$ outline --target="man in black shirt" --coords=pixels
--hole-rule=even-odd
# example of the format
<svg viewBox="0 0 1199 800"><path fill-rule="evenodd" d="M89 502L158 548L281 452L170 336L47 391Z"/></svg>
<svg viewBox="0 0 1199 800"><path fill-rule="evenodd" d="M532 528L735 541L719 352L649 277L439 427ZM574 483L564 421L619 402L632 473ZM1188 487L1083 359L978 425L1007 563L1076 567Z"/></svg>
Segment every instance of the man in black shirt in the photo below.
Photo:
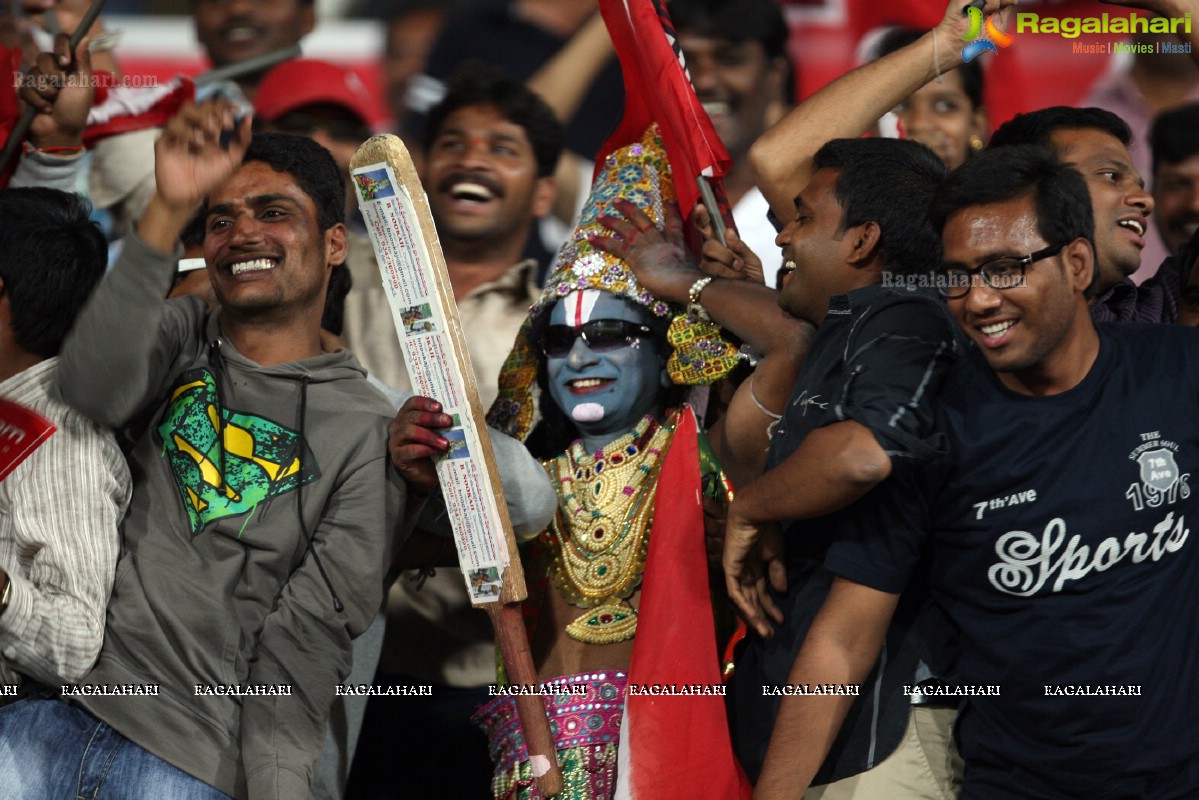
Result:
<svg viewBox="0 0 1199 800"><path fill-rule="evenodd" d="M815 154L813 179L795 199L796 216L777 237L791 275L784 280L778 303L789 313L818 326L809 354L771 441L766 473L741 487L729 509L724 562L729 590L753 629L736 658L737 669L729 692L734 744L752 780L761 766L780 695L769 688L783 683L810 622L824 598L832 576L820 567L838 512L860 498L894 471L937 455L930 402L956 349L955 329L931 283L929 271L939 258L936 234L927 217L928 204L945 168L929 149L913 142L879 139L843 139L829 142ZM837 781L873 768L897 749L908 725L910 697L876 708L880 692L868 690L855 707L855 723L822 772L822 782ZM911 631L917 603L891 629L892 656L877 677L882 686L913 683L920 655ZM787 525L782 537L771 526L777 521Z"/></svg>
<svg viewBox="0 0 1199 800"><path fill-rule="evenodd" d="M977 348L955 366L939 398L936 425L949 439L948 454L915 474L898 477L844 517L824 564L836 577L791 672L791 682L860 682L872 667L903 589L925 552L930 550L932 598L960 632L957 659L947 677L963 703L956 732L965 767L962 798L1057 797L1192 797L1199 793L1199 688L1192 669L1199 655L1199 608L1189 599L1199 577L1199 552L1188 546L1188 519L1199 515L1199 500L1188 484L1199 465L1199 427L1194 424L1194 400L1199 394L1199 332L1177 326L1094 325L1085 296L1095 274L1094 225L1085 181L1041 148L1013 147L987 152L950 175L933 204L933 218L942 225L950 311ZM798 797L821 762L848 705L841 699L794 697L783 702L759 792L761 798Z"/></svg>

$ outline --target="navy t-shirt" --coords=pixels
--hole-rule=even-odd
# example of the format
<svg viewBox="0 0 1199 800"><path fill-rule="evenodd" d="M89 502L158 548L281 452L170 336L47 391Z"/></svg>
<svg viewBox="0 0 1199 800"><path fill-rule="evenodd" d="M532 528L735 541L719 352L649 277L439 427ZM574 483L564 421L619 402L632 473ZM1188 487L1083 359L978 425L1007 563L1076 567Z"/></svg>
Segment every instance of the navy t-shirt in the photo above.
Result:
<svg viewBox="0 0 1199 800"><path fill-rule="evenodd" d="M968 696L958 722L959 747L966 762L964 798L1174 798L1199 796L1199 544L1189 539L1199 519L1199 331L1190 328L1127 324L1099 327L1100 351L1081 384L1057 396L1035 397L1006 390L978 353L959 361L938 401L937 427L949 437L950 454L919 471L898 478L845 518L825 562L829 571L883 592L900 592L925 549L930 549L933 599L959 629L958 659L949 677L962 687L998 686L999 696Z"/></svg>
<svg viewBox="0 0 1199 800"><path fill-rule="evenodd" d="M937 294L923 290L873 285L831 298L829 312L819 329L771 442L767 467L773 467L793 453L813 429L852 419L869 428L891 458L895 472L937 456L942 438L933 432L933 399L959 346L958 331ZM837 513L817 519L788 522L784 528L788 591L776 599L786 619L770 640L750 631L736 657L736 668L728 693L734 748L752 781L759 774L781 698L764 691L763 687L786 684L791 666L813 619L823 603L833 576L823 568L823 560L836 528ZM826 783L857 774L876 765L896 748L906 727L908 699L878 689L911 683L922 652L910 632L922 599L910 592L888 632L884 664L869 677L824 765L816 777L816 783Z"/></svg>

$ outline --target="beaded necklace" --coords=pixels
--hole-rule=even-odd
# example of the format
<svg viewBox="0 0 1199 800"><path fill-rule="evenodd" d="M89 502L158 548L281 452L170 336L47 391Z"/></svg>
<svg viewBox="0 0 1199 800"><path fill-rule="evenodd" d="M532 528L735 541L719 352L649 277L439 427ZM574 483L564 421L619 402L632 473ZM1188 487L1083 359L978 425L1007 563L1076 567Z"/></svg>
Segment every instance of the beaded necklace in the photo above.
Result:
<svg viewBox="0 0 1199 800"><path fill-rule="evenodd" d="M592 455L577 441L563 454L550 462L561 502L551 527L552 553L550 571L554 584L568 603L590 610L566 626L566 633L576 640L600 644L623 641L633 637L636 626L636 610L623 603L639 586L648 549L648 535L653 515L653 500L662 453L669 439L670 429L659 425L647 416L629 433L612 441Z"/></svg>

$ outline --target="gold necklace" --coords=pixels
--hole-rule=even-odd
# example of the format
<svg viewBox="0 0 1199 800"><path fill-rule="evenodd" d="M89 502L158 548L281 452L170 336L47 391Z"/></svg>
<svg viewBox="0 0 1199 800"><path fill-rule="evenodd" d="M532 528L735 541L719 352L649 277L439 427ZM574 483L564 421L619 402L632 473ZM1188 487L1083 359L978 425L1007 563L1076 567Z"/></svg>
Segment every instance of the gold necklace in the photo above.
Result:
<svg viewBox="0 0 1199 800"><path fill-rule="evenodd" d="M555 585L567 602L590 610L566 626L566 633L579 641L601 644L623 641L633 637L636 626L636 611L622 603L639 587L646 557L656 484L662 453L669 439L670 430L646 416L632 432L614 440L593 455L586 452L579 441L550 463L561 503L551 527L552 555L550 570Z"/></svg>

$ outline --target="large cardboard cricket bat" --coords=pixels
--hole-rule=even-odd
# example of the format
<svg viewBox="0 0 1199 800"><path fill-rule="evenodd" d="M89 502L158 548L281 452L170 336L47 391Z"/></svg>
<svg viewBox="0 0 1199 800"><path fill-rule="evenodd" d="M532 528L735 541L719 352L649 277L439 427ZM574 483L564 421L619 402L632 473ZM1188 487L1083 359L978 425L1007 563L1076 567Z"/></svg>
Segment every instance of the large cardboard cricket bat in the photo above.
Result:
<svg viewBox="0 0 1199 800"><path fill-rule="evenodd" d="M414 392L438 400L455 424L441 434L451 442L450 452L436 464L440 486L453 529L460 563L472 603L487 610L492 619L508 676L515 686L538 683L519 606L527 592L503 492L445 262L424 191L405 146L396 135L380 135L363 142L351 161L351 174L376 255ZM533 771L541 795L548 797L562 791L563 781L542 700L539 695L518 695L516 700Z"/></svg>

